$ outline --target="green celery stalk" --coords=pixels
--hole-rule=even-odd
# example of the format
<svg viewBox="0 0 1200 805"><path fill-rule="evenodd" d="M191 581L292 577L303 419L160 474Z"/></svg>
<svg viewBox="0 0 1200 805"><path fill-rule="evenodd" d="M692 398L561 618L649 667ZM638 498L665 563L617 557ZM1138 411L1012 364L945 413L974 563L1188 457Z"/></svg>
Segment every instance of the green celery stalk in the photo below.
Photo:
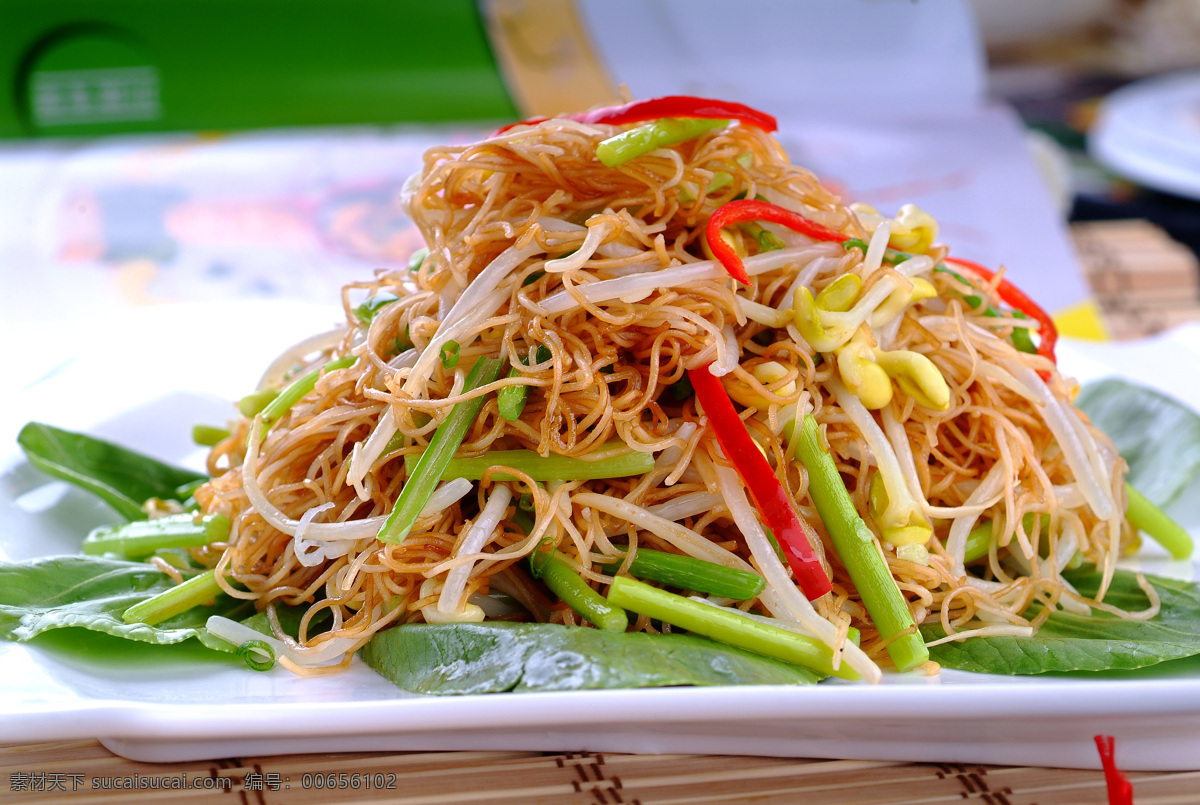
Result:
<svg viewBox="0 0 1200 805"><path fill-rule="evenodd" d="M1153 539L1166 549L1175 560L1189 559L1194 551L1194 543L1189 533L1135 489L1127 483L1126 488L1128 503L1126 518L1130 523Z"/></svg>
<svg viewBox="0 0 1200 805"><path fill-rule="evenodd" d="M408 535L442 477L446 466L453 458L469 427L483 405L483 395L467 401L457 403L437 429L406 481L391 513L379 532L378 540L388 543L401 543ZM472 367L465 380L464 393L472 391L496 380L503 363L499 358L479 358Z"/></svg>
<svg viewBox="0 0 1200 805"><path fill-rule="evenodd" d="M312 370L294 381L285 388L261 410L264 436L269 427L284 416L293 406L314 389L318 379L324 374L353 365L357 360L356 356L350 355L330 361L322 366Z"/></svg>
<svg viewBox="0 0 1200 805"><path fill-rule="evenodd" d="M593 460L557 455L541 456L535 451L523 449L489 451L481 456L461 458L451 457L444 465L438 480L461 478L478 481L489 468L502 466L526 473L536 481L580 480L612 478L643 474L650 471L654 465L653 454L633 451L597 460ZM412 475L429 449L422 453L405 455L405 468ZM492 479L498 481L517 480L513 476L503 473L493 473ZM611 448L625 446L620 442L610 442L598 448L602 451Z"/></svg>
<svg viewBox="0 0 1200 805"><path fill-rule="evenodd" d="M628 617L624 610L612 604L588 585L568 564L551 553L543 551L536 551L529 558L529 563L534 576L540 578L555 595L583 618L605 631L624 632L628 626Z"/></svg>
<svg viewBox="0 0 1200 805"><path fill-rule="evenodd" d="M189 513L162 517L150 520L134 521L116 526L103 526L91 531L82 543L82 552L89 555L118 554L134 559L150 555L159 549L195 547L223 540L229 535L230 522L225 516L218 514L198 516Z"/></svg>
<svg viewBox="0 0 1200 805"><path fill-rule="evenodd" d="M265 389L256 391L244 396L238 401L237 406L240 413L247 418L252 418L261 412L275 399L279 396L279 389Z"/></svg>
<svg viewBox="0 0 1200 805"><path fill-rule="evenodd" d="M216 445L230 436L230 430L221 427L203 424L194 424L192 431L192 439L194 443L200 446L211 447Z"/></svg>
<svg viewBox="0 0 1200 805"><path fill-rule="evenodd" d="M638 548L628 570L629 574L637 578L658 582L682 589L738 600L749 600L758 595L765 588L765 580L755 573L727 567L708 561L684 555L673 554L646 548ZM604 567L605 572L611 574L620 567L615 563Z"/></svg>
<svg viewBox="0 0 1200 805"><path fill-rule="evenodd" d="M835 464L820 444L817 422L811 414L805 416L797 448L800 459L808 471L810 495L838 553L876 627L885 639L897 635L887 646L887 650L898 670L907 671L926 663L929 655L906 602L877 547L874 536L855 509Z"/></svg>
<svg viewBox="0 0 1200 805"><path fill-rule="evenodd" d="M836 672L832 666L832 650L817 639L759 622L654 587L626 576L617 576L610 588L607 598L615 605L710 638L714 640L805 667L824 675L859 680L859 674L842 662Z"/></svg>
<svg viewBox="0 0 1200 805"><path fill-rule="evenodd" d="M208 570L178 585L130 607L123 615L125 624L142 623L154 625L214 599L222 590L217 582L214 570Z"/></svg>
<svg viewBox="0 0 1200 805"><path fill-rule="evenodd" d="M964 553L964 563L970 563L988 555L993 535L994 524L992 520L985 520L978 524L969 532ZM1036 514L1028 512L1021 520L1024 528L1027 533L1034 527ZM1049 515L1040 515L1043 519L1042 528L1047 528L1049 524Z"/></svg>
<svg viewBox="0 0 1200 805"><path fill-rule="evenodd" d="M715 171L706 188L706 194L710 195L716 191L732 183L734 176L726 171ZM685 202L695 201L697 184L682 181L679 186L678 196L680 200ZM734 160L743 167L748 169L753 163L753 153L744 153Z"/></svg>
<svg viewBox="0 0 1200 805"><path fill-rule="evenodd" d="M964 563L971 563L988 555L993 531L993 524L992 520L986 520L975 526L968 534L964 555Z"/></svg>
<svg viewBox="0 0 1200 805"><path fill-rule="evenodd" d="M678 118L664 118L626 131L602 141L596 148L596 154L601 163L610 168L618 166L661 147L673 145L697 138L707 132L728 125L728 120Z"/></svg>

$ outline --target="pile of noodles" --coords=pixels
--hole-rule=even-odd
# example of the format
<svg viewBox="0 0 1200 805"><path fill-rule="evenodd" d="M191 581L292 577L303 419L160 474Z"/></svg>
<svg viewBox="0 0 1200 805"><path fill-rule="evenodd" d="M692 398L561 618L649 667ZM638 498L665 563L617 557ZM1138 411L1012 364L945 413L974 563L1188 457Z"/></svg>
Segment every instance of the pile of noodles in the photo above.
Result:
<svg viewBox="0 0 1200 805"><path fill-rule="evenodd" d="M596 145L623 128L552 119L466 146L433 148L401 199L427 242L430 255L414 270L387 271L343 290L346 326L297 346L270 367L262 387L276 387L339 356L357 356L352 366L324 372L313 390L267 430L247 418L209 457L214 480L197 496L203 508L231 518L229 541L197 553L232 596L253 600L275 618L272 604L309 605L297 642L275 627L290 668L310 673L341 667L372 634L393 623L490 617L581 624L569 607L548 597L521 560L548 545L602 593L612 578L600 568L628 562L641 545L763 573L770 583L752 602L716 602L805 627L845 650L844 659L871 680L888 655L811 505L805 471L789 452L790 419L811 410L859 511L875 532L868 499L872 476L881 471L901 474L934 529L927 556L910 557L882 539L880 548L918 624L939 621L949 634L1030 634L1053 609L1112 608L1080 595L1060 575L1068 565L1090 562L1108 571L1135 536L1124 520L1123 466L1110 442L1070 406L1073 390L1048 359L1016 350L1008 336L1031 323L1005 313L992 281L929 270L947 251L939 246L901 266L879 265L878 249L845 248L768 226L784 247L758 255L752 238L744 238L751 285L737 285L706 253L703 225L718 206L737 198L761 198L868 241L873 233L809 172L792 165L771 135L735 123L609 169L596 160ZM938 290L871 334L881 348L913 350L930 358L951 388L948 410L924 408L901 390L882 411L866 411L838 380L835 362L823 360L783 315L801 284L815 293L848 272L864 278L864 291L920 273ZM763 401L741 414L807 523L833 581L833 592L810 604L750 542L746 494L684 382L686 370L707 364L728 383L742 383ZM517 448L584 458L615 449L655 453L656 468L643 476L543 484L493 481L446 483L401 545L375 539L406 480L404 455L420 453L454 404L482 394L484 402L457 455ZM501 356L507 363L500 380L464 396L464 373L479 356ZM494 391L514 383L529 386L528 402L517 422L500 417ZM987 557L964 564L965 536L984 521L993 522ZM354 307L385 292L397 296L364 327ZM751 372L766 360L786 366L787 375L764 386ZM522 506L536 523L529 534L514 521ZM861 651L845 641L850 626L861 629ZM457 365L442 365L450 341L459 348ZM551 358L523 363L539 345ZM630 629L655 631L644 615Z"/></svg>

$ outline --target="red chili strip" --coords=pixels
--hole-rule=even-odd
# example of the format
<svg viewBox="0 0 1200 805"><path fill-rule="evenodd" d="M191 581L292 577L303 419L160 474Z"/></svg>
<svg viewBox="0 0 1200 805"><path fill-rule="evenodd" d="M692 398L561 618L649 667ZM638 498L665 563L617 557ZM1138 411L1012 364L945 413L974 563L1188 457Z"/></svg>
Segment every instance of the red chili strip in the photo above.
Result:
<svg viewBox="0 0 1200 805"><path fill-rule="evenodd" d="M730 201L718 208L709 219L705 235L711 251L733 278L745 284L750 282L742 260L731 244L722 239L721 232L724 227L750 221L765 221L781 225L815 240L843 242L850 237L819 224L804 216L769 202L749 199Z"/></svg>
<svg viewBox="0 0 1200 805"><path fill-rule="evenodd" d="M636 100L626 104L596 109L562 117L582 123L617 125L669 118L730 119L759 128L768 134L778 129L777 118L741 103L690 96L665 96L655 98ZM497 136L518 125L534 125L550 119L545 117L534 117L504 126L494 132L492 136Z"/></svg>
<svg viewBox="0 0 1200 805"><path fill-rule="evenodd" d="M748 489L765 525L773 532L781 546L801 590L810 601L831 591L831 582L807 538L802 524L785 489L756 445L736 411L721 381L711 373L708 365L689 371L689 378L723 452L731 461Z"/></svg>
<svg viewBox="0 0 1200 805"><path fill-rule="evenodd" d="M1099 752L1105 776L1109 805L1133 805L1133 792L1132 785L1115 764L1115 740L1113 736L1095 735L1094 739Z"/></svg>
<svg viewBox="0 0 1200 805"><path fill-rule="evenodd" d="M1039 323L1039 337L1038 354L1056 363L1055 348L1058 337L1057 329L1052 318L1023 291L1004 277L996 288L1002 300L1011 307L1022 312ZM995 272L972 261L947 256L944 261L966 268L979 276L986 282L994 278Z"/></svg>

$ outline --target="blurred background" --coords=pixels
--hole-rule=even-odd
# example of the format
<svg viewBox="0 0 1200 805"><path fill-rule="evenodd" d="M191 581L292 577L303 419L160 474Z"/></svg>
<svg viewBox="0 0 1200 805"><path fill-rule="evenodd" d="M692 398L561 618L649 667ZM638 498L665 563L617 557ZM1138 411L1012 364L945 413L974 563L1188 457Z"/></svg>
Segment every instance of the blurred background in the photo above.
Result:
<svg viewBox="0 0 1200 805"><path fill-rule="evenodd" d="M810 167L851 200L867 201L888 214L910 201L934 214L955 254L999 267L1054 313L1066 334L1093 339L1139 337L1200 317L1200 0L738 0L173 0L0 0L0 334L39 344L42 355L67 349L87 327L103 327L124 311L171 301L282 300L337 304L341 284L402 263L421 242L395 202L399 188L434 142L469 142L504 122L617 101L622 85L633 95L688 94L729 98L762 108L780 118L780 139L796 163ZM16 358L2 382L24 388L45 374L43 357Z"/></svg>

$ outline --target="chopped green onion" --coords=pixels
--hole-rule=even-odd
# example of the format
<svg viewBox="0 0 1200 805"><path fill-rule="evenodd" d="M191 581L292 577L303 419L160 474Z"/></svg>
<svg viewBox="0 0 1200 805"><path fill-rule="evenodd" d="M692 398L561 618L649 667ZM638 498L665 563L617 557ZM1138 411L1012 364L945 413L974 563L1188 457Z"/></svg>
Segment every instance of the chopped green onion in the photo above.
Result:
<svg viewBox="0 0 1200 805"><path fill-rule="evenodd" d="M542 456L532 449L492 450L476 457L452 458L445 463L438 480L461 478L480 480L488 469L495 467L508 467L527 474L536 481L583 480L625 477L647 473L654 467L654 454L632 451L594 460L556 455ZM413 474L425 453L404 455L406 471ZM505 473L495 473L491 476L493 481L514 481L515 477ZM600 446L599 451L626 447L622 442L614 441Z"/></svg>
<svg viewBox="0 0 1200 805"><path fill-rule="evenodd" d="M656 619L721 642L808 668L824 675L856 680L861 677L846 663L840 663L836 672L832 665L832 650L819 640L771 625L763 623L659 589L626 576L617 576L610 588L607 598L617 606Z"/></svg>
<svg viewBox="0 0 1200 805"><path fill-rule="evenodd" d="M1013 328L1012 332L1010 337L1014 345L1019 351L1029 354L1037 354L1038 350L1031 337L1027 328ZM1012 314L1014 318L1024 319L1029 317L1025 313L1019 310L1013 310Z"/></svg>
<svg viewBox="0 0 1200 805"><path fill-rule="evenodd" d="M223 540L228 536L230 525L229 520L221 514L211 514L198 517L191 514L181 514L111 526L102 526L91 531L82 543L82 552L89 555L118 554L128 558L138 558L150 555L159 549L197 547Z"/></svg>
<svg viewBox="0 0 1200 805"><path fill-rule="evenodd" d="M1027 328L1013 328L1011 339L1014 345L1019 351L1031 354L1037 354L1037 348L1031 339ZM963 296L963 301L974 310L985 306L985 301L978 295L969 294ZM971 284L960 274L940 264L933 270L940 272L950 274L964 284ZM989 305L983 310L982 315L995 318L1002 315L993 307ZM1018 310L1012 310L1012 318L1029 318L1026 314Z"/></svg>
<svg viewBox="0 0 1200 805"><path fill-rule="evenodd" d="M1160 509L1130 485L1126 484L1128 503L1126 518L1131 524L1152 538L1168 551L1175 560L1189 559L1194 551L1194 543L1189 533Z"/></svg>
<svg viewBox="0 0 1200 805"><path fill-rule="evenodd" d="M884 253L883 261L895 265L905 262L913 257L913 255L893 249L887 248ZM853 248L859 248L865 255L869 247L869 243L859 238L849 238L842 243L843 247L848 251Z"/></svg>
<svg viewBox="0 0 1200 805"><path fill-rule="evenodd" d="M278 389L265 389L251 393L238 400L237 407L240 413L247 418L252 418L264 410L280 393Z"/></svg>
<svg viewBox="0 0 1200 805"><path fill-rule="evenodd" d="M770 251L783 249L785 246L784 242L776 235L768 229L755 222L748 222L739 224L739 228L755 239L760 253Z"/></svg>
<svg viewBox="0 0 1200 805"><path fill-rule="evenodd" d="M688 590L738 600L749 600L758 595L765 587L765 580L755 573L727 567L702 559L645 548L638 548L628 570L629 574L637 578L666 584L679 589ZM613 574L620 565L615 563L604 567L605 573Z"/></svg>
<svg viewBox="0 0 1200 805"><path fill-rule="evenodd" d="M263 672L271 670L276 662L275 650L264 640L248 640L237 647L236 654L243 659L249 668L253 670Z"/></svg>
<svg viewBox="0 0 1200 805"><path fill-rule="evenodd" d="M816 419L810 414L805 416L797 447L800 459L808 471L810 496L842 562L861 597L863 604L882 637L892 639L886 650L899 671L907 671L926 663L929 655L916 626L906 600L892 577L873 535L857 512L832 458L821 446Z"/></svg>
<svg viewBox="0 0 1200 805"><path fill-rule="evenodd" d="M529 387L525 385L510 385L498 391L497 401L498 409L501 416L508 421L515 421L519 419L526 403ZM531 348L527 359L522 363L526 366L543 363L551 358L552 354L549 348L543 345ZM508 374L509 378L520 376L520 372L515 368L511 368Z"/></svg>
<svg viewBox="0 0 1200 805"><path fill-rule="evenodd" d="M351 366L358 360L355 356L349 355L328 362L322 366L312 370L294 381L283 390L261 410L264 436L269 427L280 419L298 402L313 391L318 380L324 374Z"/></svg>
<svg viewBox="0 0 1200 805"><path fill-rule="evenodd" d="M192 429L192 439L194 443L200 446L211 447L216 445L230 436L230 430L221 427L203 424L195 424Z"/></svg>
<svg viewBox="0 0 1200 805"><path fill-rule="evenodd" d="M391 344L393 357L413 347L410 336L410 325L406 324L404 334L403 340L398 336L394 337Z"/></svg>
<svg viewBox="0 0 1200 805"><path fill-rule="evenodd" d="M597 158L608 168L616 167L659 148L677 144L699 137L709 131L727 126L729 120L678 118L664 118L626 131L602 141L596 148Z"/></svg>
<svg viewBox="0 0 1200 805"><path fill-rule="evenodd" d="M454 340L449 340L442 345L440 352L440 356L443 367L448 369L456 366L459 360L460 344Z"/></svg>
<svg viewBox="0 0 1200 805"><path fill-rule="evenodd" d="M125 624L142 623L153 625L168 619L214 599L222 590L217 581L214 570L208 570L180 584L128 608L122 616Z"/></svg>
<svg viewBox="0 0 1200 805"><path fill-rule="evenodd" d="M615 606L594 590L565 562L549 552L538 550L529 556L529 563L534 576L541 579L551 591L581 617L605 631L624 632L628 626L628 616L623 610Z"/></svg>
<svg viewBox="0 0 1200 805"><path fill-rule="evenodd" d="M369 298L354 309L354 315L364 327L369 327L375 317L382 308L398 300L398 296L388 292L384 292Z"/></svg>
<svg viewBox="0 0 1200 805"><path fill-rule="evenodd" d="M456 404L435 431L427 447L414 467L403 487L392 511L379 533L378 538L381 542L399 544L406 538L442 478L445 467L452 460L470 425L477 415L484 402L483 395ZM463 392L467 393L495 381L502 366L502 360L495 358L480 358L472 367L466 378Z"/></svg>

